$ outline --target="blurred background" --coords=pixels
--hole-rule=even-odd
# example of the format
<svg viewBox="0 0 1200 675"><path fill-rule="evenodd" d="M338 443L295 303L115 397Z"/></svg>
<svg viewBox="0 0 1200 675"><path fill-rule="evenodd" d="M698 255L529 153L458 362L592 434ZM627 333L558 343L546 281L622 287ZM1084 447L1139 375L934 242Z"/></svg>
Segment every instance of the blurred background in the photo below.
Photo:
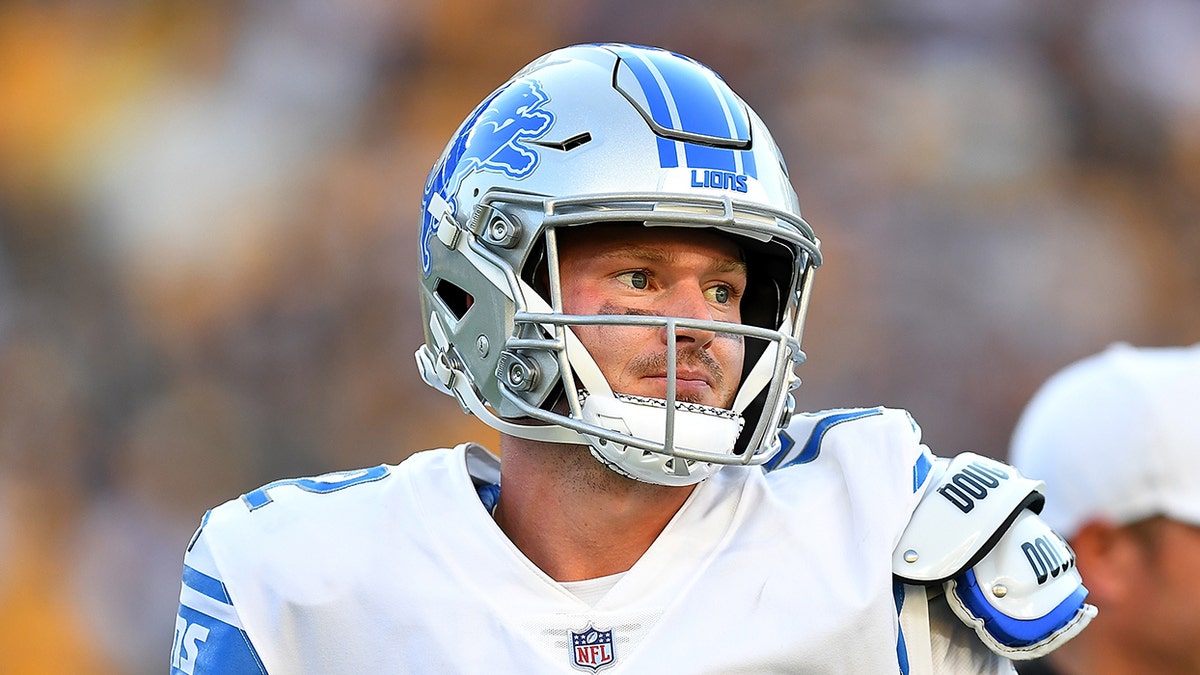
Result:
<svg viewBox="0 0 1200 675"><path fill-rule="evenodd" d="M454 129L479 100L532 58L567 43L614 40L660 45L714 66L758 111L785 152L805 214L822 238L827 262L818 274L807 334L801 408L884 404L912 409L936 453L970 450L1002 458L1020 408L1046 375L1114 341L1168 345L1200 340L1200 3L1191 0L812 0L731 2L666 0L8 0L0 3L0 673L162 673L168 666L183 549L205 510L275 478L396 462L415 450L496 436L418 380L412 354L422 339L415 293L417 217L424 176Z"/></svg>

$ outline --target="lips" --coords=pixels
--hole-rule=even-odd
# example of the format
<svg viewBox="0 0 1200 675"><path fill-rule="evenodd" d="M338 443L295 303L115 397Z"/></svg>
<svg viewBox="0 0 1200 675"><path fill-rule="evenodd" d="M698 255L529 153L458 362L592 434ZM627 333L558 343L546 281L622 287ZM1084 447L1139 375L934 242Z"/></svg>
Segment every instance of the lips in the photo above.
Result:
<svg viewBox="0 0 1200 675"><path fill-rule="evenodd" d="M726 402L716 400L723 397L720 390L724 380L721 366L707 353L682 352L675 363L675 398L680 401L719 406ZM665 398L668 385L668 373L666 354L654 353L635 358L627 372L640 383L632 386L636 391L627 392L658 398Z"/></svg>
<svg viewBox="0 0 1200 675"><path fill-rule="evenodd" d="M677 384L696 384L711 387L710 376L704 372L682 370L676 373L676 378ZM653 379L667 381L668 375L664 372L647 375L647 379Z"/></svg>
<svg viewBox="0 0 1200 675"><path fill-rule="evenodd" d="M697 403L714 404L713 397L715 392L705 376L701 374L690 374L680 373L675 384L675 400ZM656 375L643 378L643 381L650 385L651 395L657 398L666 398L668 385L668 381L666 375Z"/></svg>

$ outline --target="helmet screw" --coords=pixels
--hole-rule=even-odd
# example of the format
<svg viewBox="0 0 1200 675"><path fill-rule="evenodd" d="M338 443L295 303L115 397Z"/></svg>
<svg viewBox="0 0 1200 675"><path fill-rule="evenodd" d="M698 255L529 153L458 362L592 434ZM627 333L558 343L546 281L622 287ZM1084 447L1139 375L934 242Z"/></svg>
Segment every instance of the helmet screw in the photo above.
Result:
<svg viewBox="0 0 1200 675"><path fill-rule="evenodd" d="M504 248L513 248L520 242L521 227L519 222L513 218L507 217L497 211L493 217L488 221L486 239L491 242Z"/></svg>
<svg viewBox="0 0 1200 675"><path fill-rule="evenodd" d="M919 558L918 553L914 550L910 549L905 551L903 557L906 562L911 564L916 562Z"/></svg>
<svg viewBox="0 0 1200 675"><path fill-rule="evenodd" d="M502 352L499 367L502 371L505 382L513 389L517 391L532 391L536 386L538 378L538 371L536 365L525 358L508 352Z"/></svg>
<svg viewBox="0 0 1200 675"><path fill-rule="evenodd" d="M1006 586L998 584L992 587L992 591L993 595L998 598L1002 598L1006 596L1008 592L1008 590Z"/></svg>
<svg viewBox="0 0 1200 675"><path fill-rule="evenodd" d="M528 388L529 374L523 365L519 362L515 362L509 366L508 375L509 383L515 388L519 390L523 390Z"/></svg>
<svg viewBox="0 0 1200 675"><path fill-rule="evenodd" d="M477 337L477 349L481 357L485 357L489 354L490 344L486 336L482 334Z"/></svg>

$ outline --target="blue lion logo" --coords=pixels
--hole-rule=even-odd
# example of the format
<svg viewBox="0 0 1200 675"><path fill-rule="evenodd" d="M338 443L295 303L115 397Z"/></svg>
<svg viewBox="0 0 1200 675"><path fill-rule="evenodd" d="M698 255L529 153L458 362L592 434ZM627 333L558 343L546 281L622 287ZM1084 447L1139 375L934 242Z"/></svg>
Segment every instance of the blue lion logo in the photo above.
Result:
<svg viewBox="0 0 1200 675"><path fill-rule="evenodd" d="M428 211L432 196L437 193L457 212L456 193L463 180L474 171L496 171L518 180L532 174L539 163L540 155L528 143L543 137L554 123L554 114L542 108L551 100L536 80L518 80L499 90L479 105L459 129L426 183L422 202L421 263L424 276L430 275L432 263L430 245L437 224Z"/></svg>

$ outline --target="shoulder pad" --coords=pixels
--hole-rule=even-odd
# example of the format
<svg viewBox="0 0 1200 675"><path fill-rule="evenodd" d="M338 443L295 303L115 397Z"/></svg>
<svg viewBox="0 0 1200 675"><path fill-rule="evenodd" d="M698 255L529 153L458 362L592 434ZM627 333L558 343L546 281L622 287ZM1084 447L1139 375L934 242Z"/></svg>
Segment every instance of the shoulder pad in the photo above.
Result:
<svg viewBox="0 0 1200 675"><path fill-rule="evenodd" d="M942 582L961 573L987 554L1023 509L1040 512L1043 502L1044 482L1023 478L1015 468L993 459L972 453L963 453L951 459L937 458L927 487L893 553L893 572L898 578L909 583L930 584Z"/></svg>
<svg viewBox="0 0 1200 675"><path fill-rule="evenodd" d="M956 615L976 632L985 645L994 652L1014 660L1034 659L1049 653L1079 633L1097 613L1096 608L1084 602L1088 593L1075 566L1075 556L1069 545L1038 516L1028 510L1022 510L1011 526L990 551L970 569L946 583L946 600Z"/></svg>

